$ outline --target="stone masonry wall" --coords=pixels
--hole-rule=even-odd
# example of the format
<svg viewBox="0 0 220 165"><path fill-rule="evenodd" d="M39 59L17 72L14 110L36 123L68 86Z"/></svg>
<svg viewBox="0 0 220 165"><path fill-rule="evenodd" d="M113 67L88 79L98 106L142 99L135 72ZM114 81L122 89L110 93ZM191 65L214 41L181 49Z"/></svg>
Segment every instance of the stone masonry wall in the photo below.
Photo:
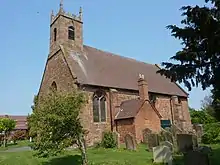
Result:
<svg viewBox="0 0 220 165"><path fill-rule="evenodd" d="M107 119L106 117L106 122L97 122L97 123L93 121L93 96L95 91L96 93L97 88L87 87L85 88L84 88L87 98L87 102L85 106L81 111L80 117L82 120L82 124L84 128L85 129L89 132L88 133L86 137L86 142L88 146L93 145L101 141L102 137L104 131L109 131L111 130L111 126L110 109L109 98L109 94L106 90L106 100L107 104L106 113Z"/></svg>
<svg viewBox="0 0 220 165"><path fill-rule="evenodd" d="M135 98L137 98L137 95L133 93L133 95L131 92L119 90L119 91L113 93L112 96L114 98L111 98L110 94L110 90L106 88L103 88L97 87L88 86L84 88L84 90L87 94L87 96L88 102L87 102L85 107L82 111L82 112L81 116L84 128L89 131L88 136L87 134L86 140L88 145L92 145L96 143L101 141L103 133L103 131L110 131L111 129L111 122L110 103L110 99L112 99L112 105L117 106L118 105L123 101ZM106 94L107 110L107 121L98 123L93 122L93 103L92 101L94 92L95 92L100 89L104 90ZM112 107L112 111L113 115L112 116L114 117L116 112L115 111L113 106ZM116 130L116 125L114 122L114 118L113 120L114 128L112 129ZM120 123L122 123L124 125L128 125L128 124L125 120L125 124L122 120ZM119 126L119 129L123 128ZM132 130L134 127L131 129L128 130ZM124 138L120 139L123 140L123 139Z"/></svg>
<svg viewBox="0 0 220 165"><path fill-rule="evenodd" d="M59 48L59 45L65 44L65 46L71 48L71 49L74 48L74 50L82 50L83 48L83 23L79 22L67 17L61 15L56 19L58 20L54 21L50 28L50 54L54 54ZM68 37L68 28L69 26L73 26L75 30L75 40L69 40ZM54 31L55 27L57 30L57 34L56 41L54 41Z"/></svg>
<svg viewBox="0 0 220 165"><path fill-rule="evenodd" d="M127 133L128 134L132 134L135 138L136 134L135 129L134 119L132 118L128 119L117 120L117 129L116 129L117 131L120 135L120 142L123 143L125 142L124 139Z"/></svg>
<svg viewBox="0 0 220 165"><path fill-rule="evenodd" d="M48 59L47 63L42 80L41 85L39 92L39 96L44 95L42 94L47 93L51 86L53 82L55 82L57 86L57 90L64 91L68 91L76 87L70 71L65 61L61 51L60 50L57 54L49 59Z"/></svg>
<svg viewBox="0 0 220 165"><path fill-rule="evenodd" d="M157 95L157 99L155 105L156 108L162 116L162 120L168 120L168 119L172 121L171 105L170 102L170 96L159 95L158 97Z"/></svg>
<svg viewBox="0 0 220 165"><path fill-rule="evenodd" d="M191 131L192 129L191 119L189 111L188 100L186 98L182 98L180 99L181 101L182 108L183 114L182 112L183 116L183 120L184 120L183 124L183 128L188 129L185 131Z"/></svg>

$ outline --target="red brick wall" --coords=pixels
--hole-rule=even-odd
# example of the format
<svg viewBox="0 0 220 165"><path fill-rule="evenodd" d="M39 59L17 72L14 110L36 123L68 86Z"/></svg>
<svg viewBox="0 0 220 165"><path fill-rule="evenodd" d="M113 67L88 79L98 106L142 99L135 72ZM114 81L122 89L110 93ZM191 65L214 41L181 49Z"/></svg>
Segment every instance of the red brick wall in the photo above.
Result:
<svg viewBox="0 0 220 165"><path fill-rule="evenodd" d="M111 100L112 104L112 109L113 115L112 113L113 119L113 130L116 130L116 126L114 120L115 117L118 112L119 108L117 108L115 107L120 106L121 102L132 99L134 99L138 98L138 92L131 91L125 90L118 90L114 92L112 92L112 102Z"/></svg>
<svg viewBox="0 0 220 165"><path fill-rule="evenodd" d="M140 143L142 140L143 142L143 130L147 128L151 129L152 131L157 133L159 132L161 128L160 123L160 119L159 117L154 110L149 104L150 103L146 102L137 115L135 119L135 126L137 142Z"/></svg>
<svg viewBox="0 0 220 165"><path fill-rule="evenodd" d="M117 127L116 129L117 131L120 135L120 140L123 144L124 143L124 139L126 134L132 134L135 138L136 134L134 120L133 118L129 118L131 119L127 119L117 120L117 124L116 122Z"/></svg>

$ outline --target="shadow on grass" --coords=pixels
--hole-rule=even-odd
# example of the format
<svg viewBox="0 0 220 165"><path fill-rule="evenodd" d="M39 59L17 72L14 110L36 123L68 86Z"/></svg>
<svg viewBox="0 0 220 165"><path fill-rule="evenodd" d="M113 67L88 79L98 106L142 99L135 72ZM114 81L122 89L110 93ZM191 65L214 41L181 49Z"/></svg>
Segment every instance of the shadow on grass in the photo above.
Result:
<svg viewBox="0 0 220 165"><path fill-rule="evenodd" d="M7 143L7 145L5 146L9 147L16 146L18 144L16 143Z"/></svg>
<svg viewBox="0 0 220 165"><path fill-rule="evenodd" d="M210 146L214 149L212 149L213 151L211 155L209 156L209 160L210 164L208 165L220 165L220 145L216 146L217 145L213 146L214 147ZM175 155L174 158L174 163L172 164L177 165L184 165L183 156L177 155Z"/></svg>
<svg viewBox="0 0 220 165"><path fill-rule="evenodd" d="M173 165L184 165L183 156L184 155L177 155L173 156L174 161L173 159Z"/></svg>
<svg viewBox="0 0 220 165"><path fill-rule="evenodd" d="M77 155L70 155L66 156L57 158L54 158L48 161L49 162L45 162L41 165L70 165L68 164L72 165L70 164L75 165L79 165L83 164L80 162L82 162L81 160L81 156Z"/></svg>
<svg viewBox="0 0 220 165"><path fill-rule="evenodd" d="M220 165L220 144L219 147L217 147L213 148L213 152L211 156L210 155L210 159L211 165Z"/></svg>

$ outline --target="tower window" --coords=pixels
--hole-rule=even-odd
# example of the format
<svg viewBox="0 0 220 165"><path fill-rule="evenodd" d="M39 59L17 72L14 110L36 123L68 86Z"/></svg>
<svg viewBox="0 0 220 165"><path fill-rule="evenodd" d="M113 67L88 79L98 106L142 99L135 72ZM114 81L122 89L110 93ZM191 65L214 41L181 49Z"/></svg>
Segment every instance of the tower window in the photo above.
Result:
<svg viewBox="0 0 220 165"><path fill-rule="evenodd" d="M57 37L57 28L54 28L54 41L56 41Z"/></svg>
<svg viewBox="0 0 220 165"><path fill-rule="evenodd" d="M58 91L57 90L57 86L56 82L53 82L51 85L51 90L54 92Z"/></svg>
<svg viewBox="0 0 220 165"><path fill-rule="evenodd" d="M69 26L71 27L68 27L68 39L73 40L75 40L75 30L73 26Z"/></svg>
<svg viewBox="0 0 220 165"><path fill-rule="evenodd" d="M106 104L106 100L105 93L102 91L98 91L94 93L93 100L93 121L96 122L105 122L106 120L106 108L107 110L106 106L107 108Z"/></svg>

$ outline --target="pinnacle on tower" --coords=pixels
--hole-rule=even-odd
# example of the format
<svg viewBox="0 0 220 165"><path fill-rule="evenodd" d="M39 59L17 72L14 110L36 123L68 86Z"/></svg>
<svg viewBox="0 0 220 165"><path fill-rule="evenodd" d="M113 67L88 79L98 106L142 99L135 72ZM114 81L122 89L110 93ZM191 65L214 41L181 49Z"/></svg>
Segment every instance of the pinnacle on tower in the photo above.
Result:
<svg viewBox="0 0 220 165"><path fill-rule="evenodd" d="M59 12L63 12L64 11L63 6L63 0L60 0L60 8Z"/></svg>
<svg viewBox="0 0 220 165"><path fill-rule="evenodd" d="M51 16L54 16L54 11L52 9L51 14Z"/></svg>
<svg viewBox="0 0 220 165"><path fill-rule="evenodd" d="M79 15L79 19L82 20L82 16L83 12L82 11L82 7L80 7Z"/></svg>
<svg viewBox="0 0 220 165"><path fill-rule="evenodd" d="M54 17L54 13L52 9L51 14L51 21L52 21Z"/></svg>

